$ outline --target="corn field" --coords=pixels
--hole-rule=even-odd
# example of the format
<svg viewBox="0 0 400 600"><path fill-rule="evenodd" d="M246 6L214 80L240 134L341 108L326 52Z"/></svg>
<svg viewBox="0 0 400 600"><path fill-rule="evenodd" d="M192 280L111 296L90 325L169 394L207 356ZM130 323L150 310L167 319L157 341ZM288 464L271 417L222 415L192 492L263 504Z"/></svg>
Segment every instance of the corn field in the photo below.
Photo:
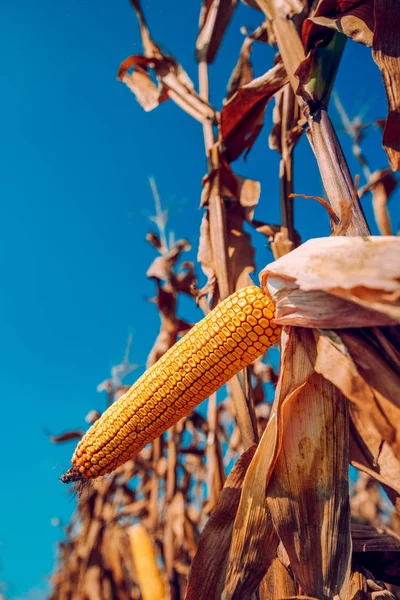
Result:
<svg viewBox="0 0 400 600"><path fill-rule="evenodd" d="M51 579L51 600L273 600L294 598L356 600L400 597L400 239L393 230L387 202L397 186L396 171L400 170L400 3L396 0L243 0L259 14L260 26L253 31L243 28L243 44L220 107L211 104L208 73L237 5L237 0L203 0L195 49L199 83L195 85L179 62L153 39L145 14L147 3L132 0L132 19L138 22L143 51L122 60L117 74L146 113L166 101L173 102L202 126L207 171L203 177L200 207L203 212L196 264L186 259L190 241L167 235L174 225L167 221L154 179L149 179L157 212L147 237L155 256L145 275L153 282L161 327L148 358L146 373L130 388L124 380L132 372L130 338L123 361L97 389L106 393L104 412L88 412L89 431L68 431L52 438L53 443L77 443L69 470L61 478L76 498L76 509L58 547L58 561ZM387 95L387 112L371 123L350 120L333 86L346 41L370 47ZM231 163L247 156L261 131L269 130L269 151L279 152L280 224L264 223L253 217L261 198L260 182L236 175ZM311 197L295 187L292 161L302 135L310 142L326 197ZM322 204L332 235L303 241L294 221L294 197ZM365 182L352 177L329 113L334 103ZM379 127L388 164L371 168L362 146L369 127ZM269 44L277 53L261 77L254 78L250 53L256 44ZM257 273L253 237L260 236L272 251L270 263ZM359 198L371 200L380 235L372 236ZM183 297L198 309L198 323L190 323L179 311ZM264 119L268 102L274 102L273 124Z"/></svg>

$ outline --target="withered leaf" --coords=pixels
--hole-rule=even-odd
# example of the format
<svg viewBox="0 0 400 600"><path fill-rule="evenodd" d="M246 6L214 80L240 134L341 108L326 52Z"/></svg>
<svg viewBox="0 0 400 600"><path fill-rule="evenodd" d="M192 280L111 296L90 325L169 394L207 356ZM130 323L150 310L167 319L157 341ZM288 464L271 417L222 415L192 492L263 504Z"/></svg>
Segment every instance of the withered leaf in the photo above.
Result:
<svg viewBox="0 0 400 600"><path fill-rule="evenodd" d="M230 98L221 111L221 132L224 145L224 154L229 162L238 158L244 151L248 153L263 126L264 114L267 103L278 90L288 81L285 69L280 61L262 76L253 80L241 88Z"/></svg>
<svg viewBox="0 0 400 600"><path fill-rule="evenodd" d="M62 434L58 435L52 435L48 433L47 434L51 442L56 444L65 442L73 440L80 439L84 434L85 433L81 430L69 430Z"/></svg>
<svg viewBox="0 0 400 600"><path fill-rule="evenodd" d="M341 0L320 0L313 16L305 20L302 31L302 37L306 52L319 45L326 45L332 38L333 34L330 30L338 31L358 42L371 47L373 38L374 24L374 0L361 0L361 2L344 2Z"/></svg>
<svg viewBox="0 0 400 600"><path fill-rule="evenodd" d="M391 195L397 187L397 181L390 169L382 169L371 174L368 184L359 190L360 197L369 191L372 193L372 200L375 218L377 224L382 235L393 235L387 204Z"/></svg>
<svg viewBox="0 0 400 600"><path fill-rule="evenodd" d="M339 390L317 373L312 373L301 387L293 381L293 391L287 398L282 410L282 445L267 490L267 502L275 528L289 556L291 569L305 594L319 598L333 598L346 583L351 560L350 515L348 492L348 413L346 400ZM290 334L296 341L292 360L304 362L307 356L313 362L313 333L303 330L300 337L293 329Z"/></svg>
<svg viewBox="0 0 400 600"><path fill-rule="evenodd" d="M383 144L387 153L392 170L400 170L400 58L398 50L398 31L400 20L399 6L397 0L365 0L350 3L339 0L320 0L315 15L305 21L303 28L303 41L306 51L310 53L302 67L303 73L311 68L309 64L312 57L312 53L318 45L327 45L337 30L356 41L372 47L372 55L381 72L388 101L388 116L383 136Z"/></svg>
<svg viewBox="0 0 400 600"><path fill-rule="evenodd" d="M233 531L229 559L225 592L227 598L235 597L241 598L240 594L246 594L249 598L263 578L275 556L279 541L274 531L270 512L266 503L266 490L279 454L283 426L282 413L284 405L298 394L313 371L312 364L306 351L301 355L294 353L298 336L304 337L300 329L297 335L292 329L283 331L281 338L281 367L275 399L270 417L244 480L242 493ZM311 340L310 352L314 346Z"/></svg>
<svg viewBox="0 0 400 600"><path fill-rule="evenodd" d="M260 594L260 600L273 600L286 598L295 596L297 592L297 586L286 568L282 564L278 557L275 557L260 585L259 596Z"/></svg>
<svg viewBox="0 0 400 600"><path fill-rule="evenodd" d="M228 477L218 500L216 509L206 524L200 538L197 552L191 566L185 600L220 600L225 580L227 557L231 540L233 524L240 498L244 476L257 446L252 446L239 459Z"/></svg>
<svg viewBox="0 0 400 600"><path fill-rule="evenodd" d="M203 0L200 16L199 32L196 43L196 59L198 62L205 61L209 63L213 62L215 58L227 27L237 6L237 0Z"/></svg>
<svg viewBox="0 0 400 600"><path fill-rule="evenodd" d="M395 503L400 490L400 463L397 457L398 453L397 431L399 422L398 394L399 384L399 376L387 360L384 352L375 339L375 344L368 344L359 333L350 331L338 331L340 337L327 333L316 333L318 341L317 348L318 352L315 369L340 389L350 401L350 413L352 421L352 429L350 441L350 458L355 467L366 471L385 486L391 499Z"/></svg>
<svg viewBox="0 0 400 600"><path fill-rule="evenodd" d="M398 35L400 23L400 4L395 0L375 0L374 4L375 20L375 26L373 42L373 57L381 72L388 101L388 115L383 135L383 144L393 171L400 170L400 57Z"/></svg>
<svg viewBox="0 0 400 600"><path fill-rule="evenodd" d="M250 56L254 41L261 41L266 42L268 39L266 24L262 24L253 33L246 35L242 45L237 63L229 79L225 101L227 100L242 87L252 81L253 77L253 70Z"/></svg>
<svg viewBox="0 0 400 600"><path fill-rule="evenodd" d="M138 100L146 110L150 110L169 97L179 106L189 114L200 122L213 121L215 117L215 110L196 93L194 86L188 75L174 57L165 55L152 38L144 17L140 4L138 0L131 0L139 22L144 52L144 56L140 55L130 56L121 63L117 76L119 80L124 81L136 96ZM159 83L158 89L153 83L148 74L148 69L153 69ZM129 70L134 68L134 73L130 75Z"/></svg>
<svg viewBox="0 0 400 600"><path fill-rule="evenodd" d="M353 559L355 563L362 566L372 572L377 579L387 583L400 584L400 539L389 532L383 531L370 526L356 525L352 525L353 555Z"/></svg>

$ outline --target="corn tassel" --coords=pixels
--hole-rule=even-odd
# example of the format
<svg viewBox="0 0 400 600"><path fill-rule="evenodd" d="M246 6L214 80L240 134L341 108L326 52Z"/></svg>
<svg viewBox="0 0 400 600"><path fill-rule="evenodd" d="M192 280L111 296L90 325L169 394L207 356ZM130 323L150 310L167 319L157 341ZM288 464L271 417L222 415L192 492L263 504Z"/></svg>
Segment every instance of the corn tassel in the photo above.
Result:
<svg viewBox="0 0 400 600"><path fill-rule="evenodd" d="M164 600L166 596L165 592L164 583L161 577L156 558L152 541L147 531L141 524L131 526L128 530L128 534L135 571L143 600Z"/></svg>
<svg viewBox="0 0 400 600"><path fill-rule="evenodd" d="M234 293L225 299L146 371L128 391L106 410L87 432L79 443L72 459L73 466L62 478L62 482L83 481L107 474L131 458L149 443L193 410L196 406L219 388L276 342L280 334L280 327L274 322L274 308L269 298L256 286L251 286Z"/></svg>

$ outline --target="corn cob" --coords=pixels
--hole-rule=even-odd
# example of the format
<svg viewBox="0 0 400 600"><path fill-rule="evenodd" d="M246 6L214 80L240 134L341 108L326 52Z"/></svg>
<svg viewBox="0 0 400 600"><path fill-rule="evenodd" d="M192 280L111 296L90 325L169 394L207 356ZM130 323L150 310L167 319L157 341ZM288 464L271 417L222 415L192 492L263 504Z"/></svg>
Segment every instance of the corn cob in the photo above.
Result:
<svg viewBox="0 0 400 600"><path fill-rule="evenodd" d="M147 531L141 524L131 526L128 530L128 534L135 571L143 600L164 600L166 596L165 591L164 584L160 574L152 541Z"/></svg>
<svg viewBox="0 0 400 600"><path fill-rule="evenodd" d="M149 443L194 409L199 404L278 340L280 328L274 321L274 308L269 298L256 286L251 286L234 293L225 299L146 371L130 389L105 411L87 432L79 443L72 459L73 466L62 478L62 482L83 481L107 474L131 458Z"/></svg>

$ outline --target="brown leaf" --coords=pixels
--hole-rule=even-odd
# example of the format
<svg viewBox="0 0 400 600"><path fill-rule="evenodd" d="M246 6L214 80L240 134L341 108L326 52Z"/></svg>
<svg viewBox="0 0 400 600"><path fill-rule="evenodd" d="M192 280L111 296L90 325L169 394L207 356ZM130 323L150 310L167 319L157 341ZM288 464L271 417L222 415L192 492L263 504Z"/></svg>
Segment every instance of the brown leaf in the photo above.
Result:
<svg viewBox="0 0 400 600"><path fill-rule="evenodd" d="M237 0L203 0L200 16L199 32L196 43L196 60L199 62L205 61L209 63L213 62L215 58L227 27L233 15L237 5Z"/></svg>
<svg viewBox="0 0 400 600"><path fill-rule="evenodd" d="M53 435L46 433L49 437L51 442L56 444L65 442L73 440L80 439L84 434L85 433L81 430L69 430L62 434L58 435Z"/></svg>
<svg viewBox="0 0 400 600"><path fill-rule="evenodd" d="M128 62L121 63L120 69L118 74L118 78L125 83L135 96L137 101L146 112L151 111L168 98L162 86L156 86L149 75L147 68L148 63L143 67L142 57L136 56L128 58ZM133 66L135 69L131 74L129 71Z"/></svg>
<svg viewBox="0 0 400 600"><path fill-rule="evenodd" d="M286 568L282 564L278 557L275 557L272 563L262 581L261 581L259 594L260 596L260 600L273 600L296 596L297 590L297 586Z"/></svg>
<svg viewBox="0 0 400 600"><path fill-rule="evenodd" d="M359 472L357 481L354 486L354 491L350 501L352 520L361 525L368 525L379 524L383 507L383 503L380 490L375 480L363 472Z"/></svg>
<svg viewBox="0 0 400 600"><path fill-rule="evenodd" d="M292 18L294 15L299 14L304 10L307 5L306 0L244 0L245 3L254 8L257 8L265 12L265 13L270 20L275 16L280 16L284 18Z"/></svg>
<svg viewBox="0 0 400 600"><path fill-rule="evenodd" d="M350 458L353 465L366 472L386 486L390 498L395 503L400 490L400 471L398 431L400 417L398 391L400 384L398 370L392 368L382 347L380 348L377 340L368 342L358 332L338 331L340 338L328 332L316 334L318 355L315 365L315 369L340 389L350 401L350 413L352 420L352 434L350 440Z"/></svg>
<svg viewBox="0 0 400 600"><path fill-rule="evenodd" d="M146 110L150 110L169 97L185 111L200 122L214 121L215 117L215 110L196 93L194 86L188 75L174 57L165 55L153 40L144 18L144 15L138 0L131 0L139 22L144 52L144 56L140 55L130 56L121 63L116 77L127 84L136 96L138 100ZM148 73L148 69L153 69L159 83L158 89L153 85ZM133 74L128 73L133 68Z"/></svg>
<svg viewBox="0 0 400 600"><path fill-rule="evenodd" d="M371 572L359 564L355 561L353 565L349 586L346 595L342 598L345 600L379 600L384 599L391 600L395 600L395 597L388 591L383 583L376 581Z"/></svg>
<svg viewBox="0 0 400 600"><path fill-rule="evenodd" d="M389 109L383 137L383 144L387 153L392 170L400 170L400 55L398 49L398 32L400 21L400 9L396 0L362 0L358 2L349 3L342 0L321 0L313 17L306 20L303 26L303 41L306 52L311 51L319 45L327 45L332 38L334 31L339 31L356 41L372 47L373 58L381 71L388 100ZM307 59L309 62L310 54Z"/></svg>
<svg viewBox="0 0 400 600"><path fill-rule="evenodd" d="M245 220L252 221L252 217L260 196L260 186L259 182L237 176L232 171L227 163L222 162L219 168L211 172L204 180L204 186L201 203L202 206L209 206L212 196L217 195L224 198L226 203L225 211L226 217L227 241L227 251L229 259L230 281L233 291L248 285L248 274L255 271L254 251L249 234L243 228ZM210 283L217 275L218 263L213 251L209 223L209 214L203 217L201 226L198 259Z"/></svg>
<svg viewBox="0 0 400 600"><path fill-rule="evenodd" d="M306 52L319 45L325 45L332 39L333 33L329 30L337 31L346 35L355 41L371 47L373 38L374 26L373 0L364 0L350 3L343 0L320 0L313 16L305 20L302 31L302 37Z"/></svg>
<svg viewBox="0 0 400 600"><path fill-rule="evenodd" d="M187 600L220 600L224 584L228 551L230 547L233 524L240 498L243 481L247 469L257 447L252 445L239 459L227 479L217 503L216 510L206 524L200 538L197 552L192 562L185 598Z"/></svg>
<svg viewBox="0 0 400 600"><path fill-rule="evenodd" d="M369 526L356 525L352 525L353 555L353 561L357 564L372 572L374 576L379 580L397 585L400 585L400 538L389 533Z"/></svg>
<svg viewBox="0 0 400 600"><path fill-rule="evenodd" d="M390 164L393 171L400 170L400 55L398 37L400 25L400 4L395 0L375 0L374 4L375 18L375 26L373 42L373 57L381 72L388 101L388 115L383 135L383 144L389 159Z"/></svg>
<svg viewBox="0 0 400 600"><path fill-rule="evenodd" d="M303 127L305 124L305 119L301 116L299 105L293 91L287 83L275 96L275 106L273 112L273 122L274 124L269 137L269 147L276 150L282 157L286 158L291 152L303 132Z"/></svg>
<svg viewBox="0 0 400 600"><path fill-rule="evenodd" d="M228 101L224 106L221 112L221 133L224 145L224 154L229 162L238 158L244 151L249 152L263 125L264 114L267 103L272 97L287 81L286 71L280 61L262 76L252 81L239 89Z"/></svg>
<svg viewBox="0 0 400 600"><path fill-rule="evenodd" d="M251 34L246 35L242 45L237 63L232 73L228 83L225 101L230 99L240 88L252 81L253 77L253 71L250 57L254 41L268 41L268 37L266 25L262 24Z"/></svg>
<svg viewBox="0 0 400 600"><path fill-rule="evenodd" d="M397 181L390 169L382 169L371 174L368 184L359 190L360 198L366 192L371 191L372 195L372 200L375 218L377 224L380 232L383 235L393 235L387 204L390 196L397 187Z"/></svg>
<svg viewBox="0 0 400 600"><path fill-rule="evenodd" d="M345 399L338 389L318 374L314 372L300 388L294 381L292 394L288 396L282 415L282 446L270 481L267 487L267 501L276 530L289 556L291 568L304 593L319 598L333 598L345 584L351 556L350 515L348 496L348 413ZM291 361L305 360L304 352L312 352L308 357L312 360L313 337L312 332L302 331L301 338L292 330L290 335L297 339Z"/></svg>
<svg viewBox="0 0 400 600"><path fill-rule="evenodd" d="M301 329L297 334L292 328L289 333L284 329L281 338L281 369L275 399L270 417L244 480L242 493L233 531L228 567L225 591L227 598L233 597L241 598L240 594L245 594L249 598L267 571L274 558L278 543L266 501L266 490L279 454L282 431L285 425L282 420L283 406L298 394L314 370L306 352L295 357L296 335L304 337Z"/></svg>
<svg viewBox="0 0 400 600"><path fill-rule="evenodd" d="M260 274L261 286L271 294L276 305L277 323L330 329L394 324L400 320L400 263L398 259L400 247L400 239L395 237L346 237L342 236L310 240L262 270Z"/></svg>

